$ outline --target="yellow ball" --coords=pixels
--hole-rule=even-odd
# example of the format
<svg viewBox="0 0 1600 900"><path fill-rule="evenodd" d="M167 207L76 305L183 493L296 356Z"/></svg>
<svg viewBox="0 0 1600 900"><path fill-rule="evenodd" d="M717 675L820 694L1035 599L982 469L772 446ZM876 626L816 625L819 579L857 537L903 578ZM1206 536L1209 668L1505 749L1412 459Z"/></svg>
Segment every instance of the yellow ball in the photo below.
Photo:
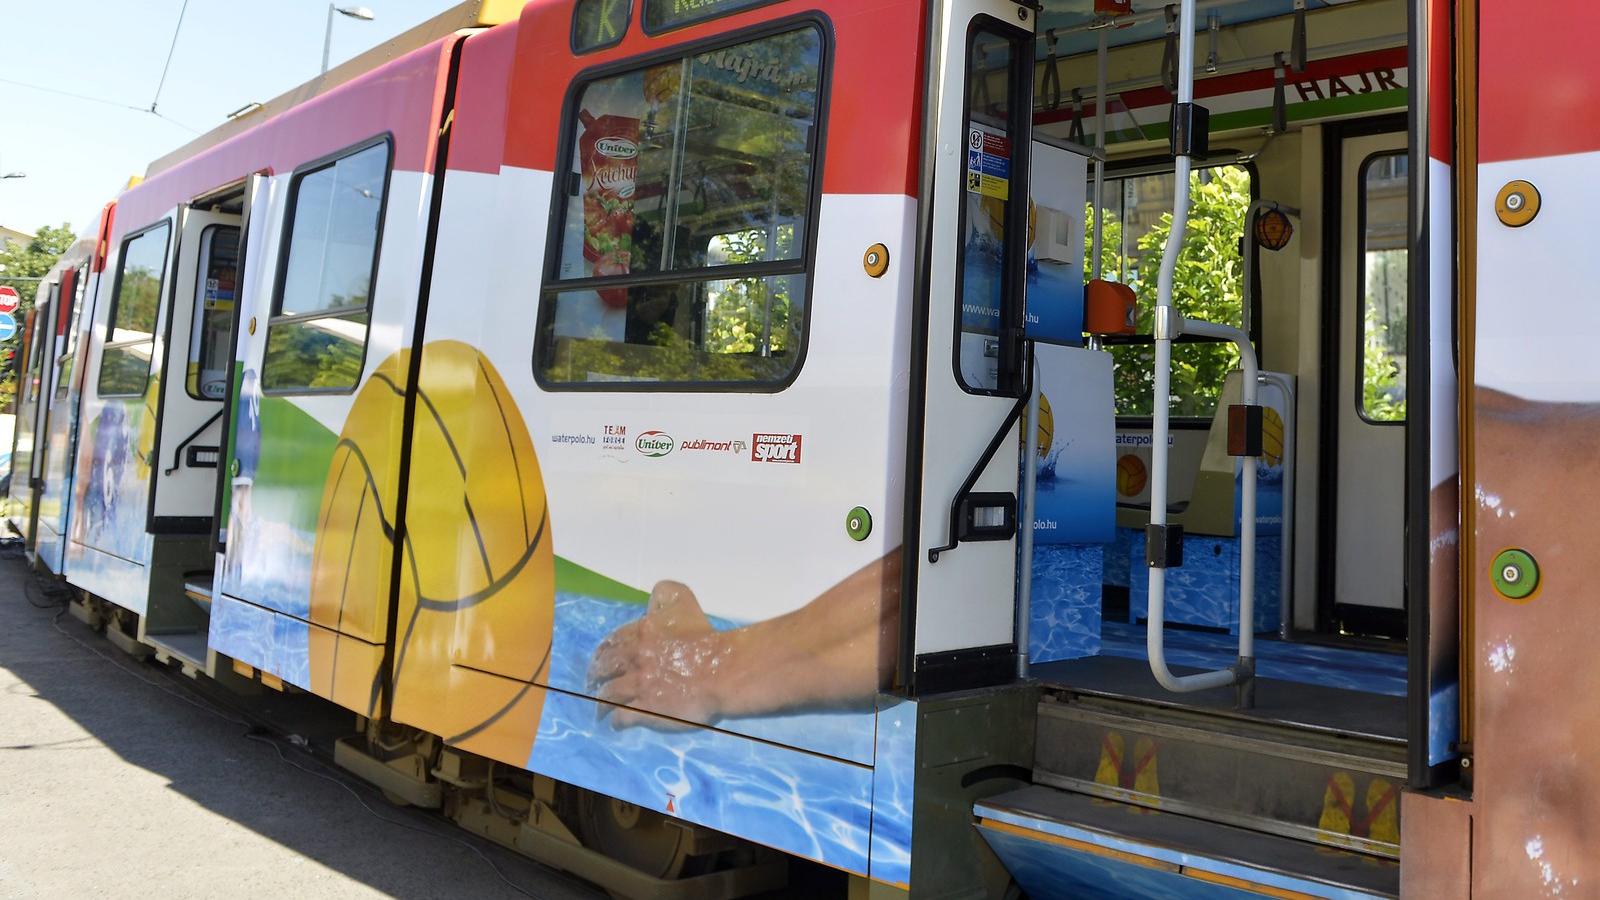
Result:
<svg viewBox="0 0 1600 900"><path fill-rule="evenodd" d="M154 460L157 409L159 402L161 381L159 376L153 376L148 379L142 405L136 439L135 458L135 470L137 478L141 480L148 480Z"/></svg>
<svg viewBox="0 0 1600 900"><path fill-rule="evenodd" d="M1277 410L1271 407L1263 407L1263 457L1269 466L1277 466L1282 462L1284 451L1285 425Z"/></svg>
<svg viewBox="0 0 1600 900"><path fill-rule="evenodd" d="M1046 458L1052 446L1053 438L1053 411L1046 395L1040 390L1038 422L1036 428L1036 452L1041 459Z"/></svg>
<svg viewBox="0 0 1600 900"><path fill-rule="evenodd" d="M394 719L443 736L474 752L524 765L531 747L545 693L531 684L548 677L554 608L554 558L546 498L532 440L503 379L476 349L461 342L441 341L425 345L418 384L395 644ZM361 389L341 433L320 510L311 596L312 622L341 631L329 660L312 653L314 686L321 673L336 694L348 694L355 686L339 668L342 645L349 640L383 643L393 548L394 484L397 474L404 395L395 386L404 385L409 353L403 350L385 361ZM351 647L357 658L366 658L365 647ZM364 672L369 694L373 671Z"/></svg>
<svg viewBox="0 0 1600 900"><path fill-rule="evenodd" d="M1144 490L1148 482L1148 468L1140 457L1131 453L1122 455L1117 461L1116 484L1118 495L1126 497L1135 497Z"/></svg>

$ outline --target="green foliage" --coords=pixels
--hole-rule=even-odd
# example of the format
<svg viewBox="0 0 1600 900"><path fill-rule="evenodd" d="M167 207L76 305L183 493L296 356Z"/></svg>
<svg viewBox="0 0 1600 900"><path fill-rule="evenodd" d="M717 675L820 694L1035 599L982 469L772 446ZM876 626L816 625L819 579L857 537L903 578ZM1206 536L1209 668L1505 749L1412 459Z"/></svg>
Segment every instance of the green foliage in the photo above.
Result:
<svg viewBox="0 0 1600 900"><path fill-rule="evenodd" d="M364 354L367 326L367 313L363 310L341 316L327 316L295 321L282 321L270 324L263 364L263 387L270 390L332 390L353 388L359 380Z"/></svg>
<svg viewBox="0 0 1600 900"><path fill-rule="evenodd" d="M1243 263L1238 250L1244 215L1252 201L1249 172L1242 167L1226 166L1191 173L1191 206L1183 245L1174 274L1173 303L1185 317L1238 326L1243 321ZM1139 334L1151 335L1162 252L1171 229L1170 211L1136 240L1137 255L1122 256L1123 223L1107 212L1102 251L1103 278L1112 279L1122 270L1138 296L1137 330ZM1227 373L1238 365L1238 353L1231 344L1181 343L1173 347L1170 414L1178 416L1209 416L1213 413ZM1154 349L1151 345L1114 346L1116 409L1123 415L1149 415L1153 410ZM1086 261L1089 257L1091 236L1086 234Z"/></svg>
<svg viewBox="0 0 1600 900"><path fill-rule="evenodd" d="M26 312L32 308L39 278L44 276L75 240L75 235L67 222L58 227L45 226L39 229L32 241L25 245L6 245L0 248L0 284L6 284L16 289L22 298L22 304L15 315L19 324L25 320ZM0 371L0 412L12 413L17 384L17 367L23 358L20 330L10 341L0 342L0 359L6 351L15 352L16 363Z"/></svg>
<svg viewBox="0 0 1600 900"><path fill-rule="evenodd" d="M1407 258L1404 250L1382 250L1367 252L1367 288L1364 303L1362 394L1362 409L1368 419L1381 422L1405 421L1406 416L1406 393L1405 376L1406 336L1405 295L1407 280ZM1396 316L1392 311L1397 305L1401 312ZM1384 310L1391 311L1389 316L1381 315Z"/></svg>

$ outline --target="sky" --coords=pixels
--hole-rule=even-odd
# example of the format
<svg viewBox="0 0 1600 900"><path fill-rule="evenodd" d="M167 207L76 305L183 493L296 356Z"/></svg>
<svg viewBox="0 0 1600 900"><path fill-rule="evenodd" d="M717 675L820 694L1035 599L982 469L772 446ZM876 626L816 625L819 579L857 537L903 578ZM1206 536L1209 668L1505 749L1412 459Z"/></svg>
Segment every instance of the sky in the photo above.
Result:
<svg viewBox="0 0 1600 900"><path fill-rule="evenodd" d="M0 180L0 225L26 231L67 222L79 233L93 226L100 208L152 161L225 120L227 114L250 102L268 100L318 75L328 6L317 0L189 0L157 109L163 118L130 107L148 109L154 99L184 0L0 0L0 174L24 172L27 178ZM377 17L371 23L335 15L330 66L336 65L455 5L455 0L341 0L340 6L366 5ZM21 86L17 82L102 100L98 102Z"/></svg>

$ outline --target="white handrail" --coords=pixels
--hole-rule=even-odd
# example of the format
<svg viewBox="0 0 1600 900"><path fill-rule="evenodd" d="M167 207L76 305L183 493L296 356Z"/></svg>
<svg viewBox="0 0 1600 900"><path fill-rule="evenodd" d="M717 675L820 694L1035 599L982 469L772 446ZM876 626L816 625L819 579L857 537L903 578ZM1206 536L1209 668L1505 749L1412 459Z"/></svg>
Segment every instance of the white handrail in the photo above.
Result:
<svg viewBox="0 0 1600 900"><path fill-rule="evenodd" d="M1173 341L1184 333L1214 337L1232 341L1238 346L1244 377L1241 402L1253 405L1257 399L1258 363L1247 333L1235 327L1182 318L1173 307L1172 298L1176 266L1185 238L1189 208L1191 159L1181 148L1175 159L1174 211L1160 269L1156 310L1154 388L1152 417L1151 524L1163 528L1167 525L1169 410L1171 387L1171 358ZM1246 459L1240 511L1241 545L1239 659L1234 667L1182 676L1173 675L1165 659L1164 646L1165 567L1149 566L1149 599L1147 617L1147 651L1152 672L1160 685L1173 692L1190 692L1239 683L1241 705L1248 705L1254 669L1253 646L1254 563L1256 522L1256 469L1253 459ZM1195 0L1182 0L1180 7L1177 104L1185 104L1193 101L1193 77Z"/></svg>
<svg viewBox="0 0 1600 900"><path fill-rule="evenodd" d="M1018 600L1015 627L1017 650L1017 675L1023 678L1028 677L1031 663L1029 652L1030 642L1032 575L1035 537L1034 533L1038 462L1037 461L1041 387L1039 379L1039 365L1035 354L1030 354L1030 364L1033 368L1030 380L1032 391L1024 424L1022 500L1019 507L1019 553L1021 568L1019 575Z"/></svg>

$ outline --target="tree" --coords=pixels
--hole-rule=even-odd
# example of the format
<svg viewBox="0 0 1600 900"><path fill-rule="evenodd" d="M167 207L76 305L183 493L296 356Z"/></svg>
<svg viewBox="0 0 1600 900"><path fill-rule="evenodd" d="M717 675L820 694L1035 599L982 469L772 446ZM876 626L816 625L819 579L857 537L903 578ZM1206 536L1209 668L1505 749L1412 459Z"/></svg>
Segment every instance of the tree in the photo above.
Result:
<svg viewBox="0 0 1600 900"><path fill-rule="evenodd" d="M1243 322L1243 263L1238 250L1244 215L1252 201L1249 171L1241 167L1224 165L1191 173L1190 207L1183 247L1174 273L1173 304L1185 317L1237 326ZM1138 294L1137 333L1151 335L1162 254L1173 224L1170 211L1135 240L1138 256L1122 256L1122 223L1106 212L1101 264L1106 278L1114 278L1119 270L1127 273L1126 281ZM1238 365L1238 351L1230 344L1205 343L1175 343L1171 371L1172 416L1210 416L1214 410L1227 373ZM1150 415L1153 410L1154 347L1149 344L1113 347L1117 412L1126 415ZM1086 261L1089 257L1089 238L1086 234Z"/></svg>
<svg viewBox="0 0 1600 900"><path fill-rule="evenodd" d="M43 277L76 239L69 224L63 222L60 227L41 227L32 241L26 244L9 244L0 246L0 283L14 287L22 298L22 304L15 316L20 325L32 307L39 278ZM18 334L8 341L0 342L0 361L9 358L14 361L0 369L0 412L13 413L19 367L23 357L20 328Z"/></svg>

